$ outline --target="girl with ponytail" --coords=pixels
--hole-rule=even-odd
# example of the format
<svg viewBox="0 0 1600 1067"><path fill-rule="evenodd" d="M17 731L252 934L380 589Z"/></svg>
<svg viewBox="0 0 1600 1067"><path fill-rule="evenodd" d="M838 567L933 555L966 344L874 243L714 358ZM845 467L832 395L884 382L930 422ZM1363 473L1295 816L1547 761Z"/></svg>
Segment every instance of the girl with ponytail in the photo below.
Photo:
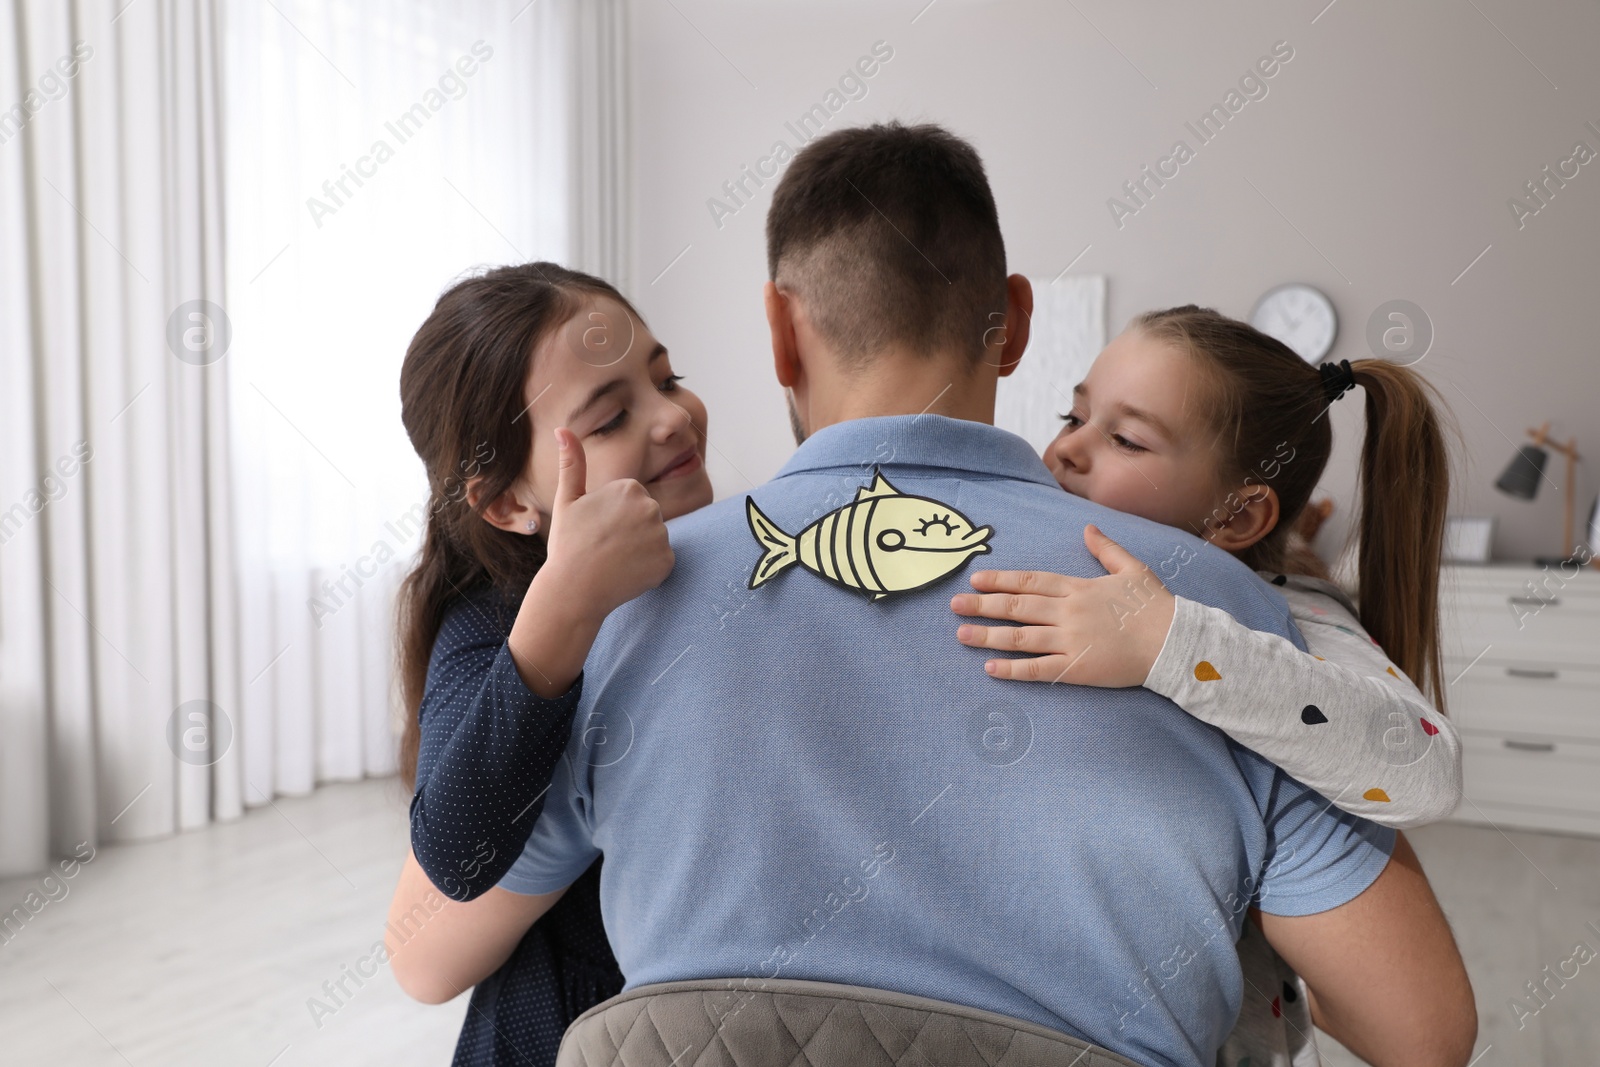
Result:
<svg viewBox="0 0 1600 1067"><path fill-rule="evenodd" d="M420 557L400 590L397 615L400 679L406 716L400 749L401 776L413 789L409 854L385 927L387 958L403 988L415 998L438 1004L475 985L455 1057L457 1067L506 1063L551 1064L566 1026L587 1008L621 991L623 981L599 918L599 861L535 924L547 901L495 887L523 849L570 735L586 654L609 611L662 581L674 565L664 521L711 503L712 491L704 469L706 408L673 374L667 353L622 294L603 280L549 263L529 263L469 277L444 293L407 350L401 373L402 420L428 476L431 501Z"/></svg>
<svg viewBox="0 0 1600 1067"><path fill-rule="evenodd" d="M977 593L954 596L952 610L1022 626L961 625L956 636L967 645L1038 655L989 661L985 669L996 678L1152 689L1276 764L1349 812L1402 829L1449 815L1461 799L1461 761L1458 734L1445 716L1437 590L1450 479L1441 405L1424 379L1409 368L1374 359L1311 367L1281 342L1212 310L1190 305L1141 315L1097 357L1044 460L1063 489L1100 504L1172 525L1238 557L1284 595L1307 648L1248 629L1224 613L1169 593L1151 566L1171 577L1196 551L1179 541L1168 560L1140 562L1091 525L1082 532L1087 546L1111 573L1095 580L1023 571L978 571L970 579ZM1358 486L1359 598L1353 604L1293 531L1324 470L1333 445L1327 409L1356 386L1364 393L1366 422ZM1239 946L1247 983L1240 1023L1219 1054L1219 1063L1317 1063L1304 987L1249 922Z"/></svg>

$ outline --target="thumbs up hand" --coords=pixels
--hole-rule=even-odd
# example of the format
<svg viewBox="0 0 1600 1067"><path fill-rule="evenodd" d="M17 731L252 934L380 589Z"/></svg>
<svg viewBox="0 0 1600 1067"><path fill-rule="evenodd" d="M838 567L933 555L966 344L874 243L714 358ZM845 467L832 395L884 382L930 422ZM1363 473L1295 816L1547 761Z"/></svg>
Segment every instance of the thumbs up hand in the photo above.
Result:
<svg viewBox="0 0 1600 1067"><path fill-rule="evenodd" d="M660 505L637 479L618 479L586 492L586 459L581 441L565 427L554 430L560 449L557 487L546 538L547 556L545 567L560 575L563 592L580 600L598 621L619 605L660 584L672 570L674 559Z"/></svg>
<svg viewBox="0 0 1600 1067"><path fill-rule="evenodd" d="M1035 653L1033 657L988 660L985 666L992 678L1069 683L1105 687L1142 686L1160 653L1175 613L1175 597L1148 567L1091 524L1084 529L1085 546L1110 573L1098 578L1080 578L1039 571L977 571L969 579L980 594L956 594L950 604L956 613L1021 624L1014 626L960 625L957 640L972 647Z"/></svg>

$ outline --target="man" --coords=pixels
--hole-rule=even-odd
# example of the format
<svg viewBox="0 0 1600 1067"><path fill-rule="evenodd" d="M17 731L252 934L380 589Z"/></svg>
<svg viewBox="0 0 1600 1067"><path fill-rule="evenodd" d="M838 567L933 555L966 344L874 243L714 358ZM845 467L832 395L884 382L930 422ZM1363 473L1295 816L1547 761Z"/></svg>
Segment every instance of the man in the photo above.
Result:
<svg viewBox="0 0 1600 1067"><path fill-rule="evenodd" d="M1225 609L1252 627L1297 638L1282 600L1233 559L1179 532L1066 495L1024 441L991 426L997 377L1011 373L1026 344L1032 293L1022 276L1007 276L995 205L976 152L938 127L892 125L840 131L809 144L780 181L769 213L767 311L778 380L786 387L799 450L770 483L672 522L675 568L664 584L613 613L588 659L578 728L526 851L500 887L553 900L604 851L602 911L628 985L724 978L734 994L790 978L903 992L998 1013L1091 1042L1150 1067L1209 1067L1242 1002L1235 940L1253 905L1270 940L1311 987L1322 1023L1375 1064L1464 1064L1476 1031L1470 995L1450 934L1409 849L1391 833L1349 815L1151 692L1000 683L983 675L984 651L957 644L949 601L975 558L980 567L1100 574L1080 535L1091 521L1148 564L1180 557L1172 591Z"/></svg>

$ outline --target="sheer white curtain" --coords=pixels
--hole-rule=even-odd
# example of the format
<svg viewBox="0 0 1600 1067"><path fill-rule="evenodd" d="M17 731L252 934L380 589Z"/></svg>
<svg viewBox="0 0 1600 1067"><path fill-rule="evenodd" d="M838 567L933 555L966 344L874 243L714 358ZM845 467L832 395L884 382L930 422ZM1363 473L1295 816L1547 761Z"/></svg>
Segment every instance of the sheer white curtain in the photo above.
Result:
<svg viewBox="0 0 1600 1067"><path fill-rule="evenodd" d="M624 284L626 99L622 0L483 0L447 5L417 0L80 0L0 0L0 812L0 876L36 870L80 840L119 840L173 833L327 780L385 773L394 767L390 599L415 546L426 487L398 418L398 372L407 341L444 286L474 267L547 257L600 271Z"/></svg>
<svg viewBox="0 0 1600 1067"><path fill-rule="evenodd" d="M389 622L393 591L416 544L426 484L399 421L398 376L406 344L443 287L474 265L568 257L571 239L576 4L502 0L446 5L420 0L277 0L229 6L226 32L228 301L235 342L230 352L241 581L243 686L237 720L244 746L245 803L258 803L275 792L304 792L320 781L389 772L394 763Z"/></svg>
<svg viewBox="0 0 1600 1067"><path fill-rule="evenodd" d="M214 758L205 729L183 728L191 711L232 703L238 687L224 367L181 360L168 340L168 321L186 302L223 300L216 7L206 0L162 0L121 13L110 3L10 3L0 5L0 372L0 812L0 875L36 870L78 842L152 836L238 809L237 766Z"/></svg>

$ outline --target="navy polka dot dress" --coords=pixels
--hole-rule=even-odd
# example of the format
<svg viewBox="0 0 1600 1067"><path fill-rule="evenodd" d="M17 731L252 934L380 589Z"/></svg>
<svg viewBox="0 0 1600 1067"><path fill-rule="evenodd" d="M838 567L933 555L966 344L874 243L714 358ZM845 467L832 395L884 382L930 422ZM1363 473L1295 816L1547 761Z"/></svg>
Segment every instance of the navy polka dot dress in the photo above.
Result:
<svg viewBox="0 0 1600 1067"><path fill-rule="evenodd" d="M564 696L548 701L529 691L516 671L506 642L521 599L481 586L448 608L432 652L420 715L421 741L411 816L411 846L430 881L453 900L472 900L497 883L519 856L542 807L543 796L568 740L581 689L581 678ZM543 1067L553 1064L565 1028L582 1012L621 991L623 980L602 926L598 893L601 862L597 861L529 931L504 965L474 989L453 1062L454 1067Z"/></svg>

